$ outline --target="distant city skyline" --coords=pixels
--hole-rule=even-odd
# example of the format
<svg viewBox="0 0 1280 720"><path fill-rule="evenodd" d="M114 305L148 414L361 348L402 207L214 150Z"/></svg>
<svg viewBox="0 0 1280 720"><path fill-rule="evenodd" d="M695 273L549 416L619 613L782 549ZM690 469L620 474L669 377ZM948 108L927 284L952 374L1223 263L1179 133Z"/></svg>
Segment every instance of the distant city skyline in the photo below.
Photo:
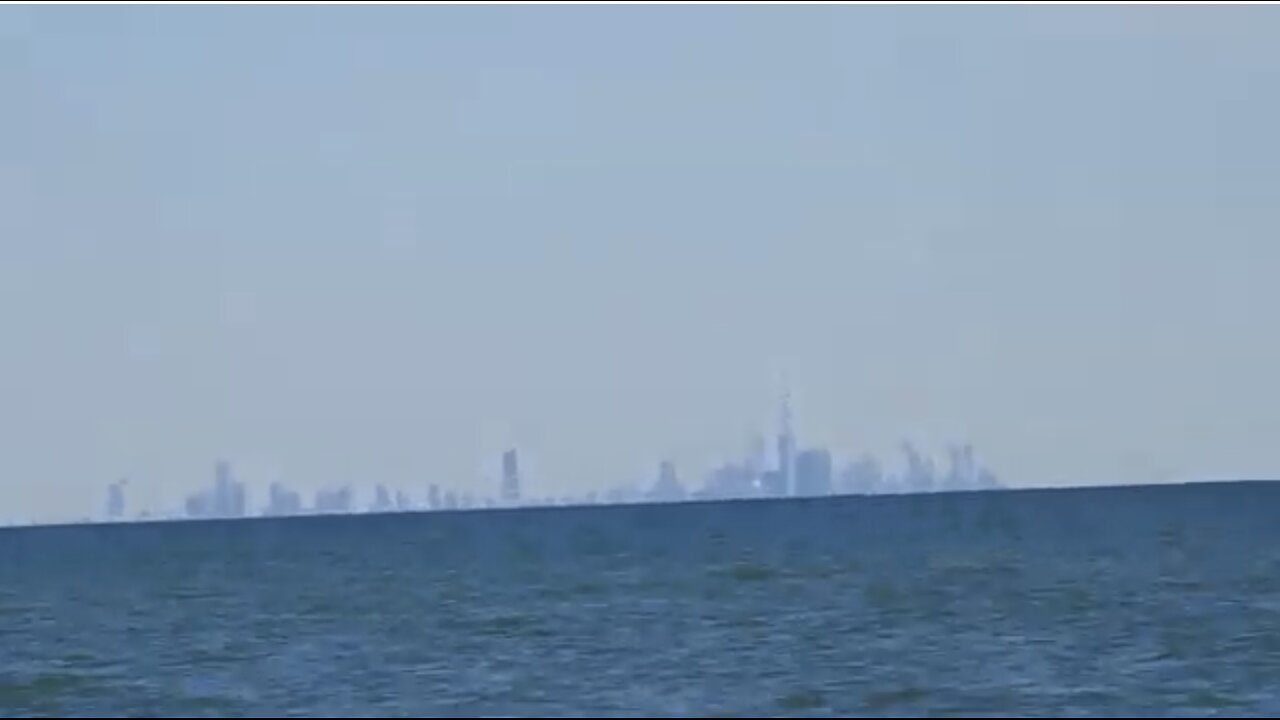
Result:
<svg viewBox="0 0 1280 720"><path fill-rule="evenodd" d="M464 510L568 505L656 503L708 500L731 500L996 490L1003 489L994 472L977 461L972 445L948 447L949 464L941 475L933 459L906 440L901 446L903 466L895 472L868 453L849 460L837 471L829 448L804 446L795 435L790 393L784 390L775 437L775 452L771 459L753 442L744 457L727 459L706 473L701 483L685 483L675 462L669 459L659 461L653 479L606 484L580 494L526 494L517 448L506 449L501 456L501 480L486 493L431 482L419 498L413 491L378 483L365 503L351 483L317 490L312 504L305 503L301 493L280 482L271 482L265 501L259 505L252 502L251 482L234 475L230 461L216 461L212 483L189 494L180 510L142 509L133 518L125 515L127 478L107 485L106 515L83 520L119 521L145 519L225 519L270 516Z"/></svg>
<svg viewBox="0 0 1280 720"><path fill-rule="evenodd" d="M41 521L104 516L107 484L127 476L125 515L183 507L223 458L259 508L274 497L279 507L362 505L400 490L418 503L435 483L440 506L479 504L498 493L504 451L517 448L521 498L610 496L620 484L651 488L666 460L683 486L737 488L759 472L778 493L794 491L801 462L821 489L830 451L832 484L908 465L907 438L941 478L970 444L1009 487L1280 477L1280 343L1270 313L1280 302L1280 94L1268 91L1280 70L1280 8L1272 6L553 6L0 6L0 10L0 379L0 517ZM775 468L779 398L790 388L798 446ZM196 510L237 508L237 490L195 498Z"/></svg>

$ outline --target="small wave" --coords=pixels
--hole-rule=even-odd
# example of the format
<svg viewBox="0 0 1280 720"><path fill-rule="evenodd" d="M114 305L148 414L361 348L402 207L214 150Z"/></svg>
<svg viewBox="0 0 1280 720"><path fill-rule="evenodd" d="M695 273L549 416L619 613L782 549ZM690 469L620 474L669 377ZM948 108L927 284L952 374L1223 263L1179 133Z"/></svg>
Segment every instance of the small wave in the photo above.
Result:
<svg viewBox="0 0 1280 720"><path fill-rule="evenodd" d="M925 690L914 686L906 686L899 689L871 691L864 698L864 702L867 707L873 709L883 709L899 705L914 703L924 700L928 694Z"/></svg>
<svg viewBox="0 0 1280 720"><path fill-rule="evenodd" d="M902 604L904 597L894 584L885 579L873 581L864 587L863 594L867 603L873 607L884 610L897 607Z"/></svg>
<svg viewBox="0 0 1280 720"><path fill-rule="evenodd" d="M479 634L490 636L515 637L545 637L551 634L540 622L536 617L525 614L511 614L494 617L484 621L473 629Z"/></svg>
<svg viewBox="0 0 1280 720"><path fill-rule="evenodd" d="M743 582L759 582L771 580L776 577L777 571L767 565L753 562L740 562L733 565L728 572L731 578Z"/></svg>
<svg viewBox="0 0 1280 720"><path fill-rule="evenodd" d="M0 707L12 708L27 705L54 702L64 699L71 694L79 694L88 680L79 674L67 673L42 673L23 680L11 681L0 681Z"/></svg>
<svg viewBox="0 0 1280 720"><path fill-rule="evenodd" d="M217 695L197 695L179 699L175 702L181 707L184 714L189 713L194 715L213 716L234 716L242 712L241 701L236 699Z"/></svg>
<svg viewBox="0 0 1280 720"><path fill-rule="evenodd" d="M823 707L826 703L825 698L820 692L812 689L799 689L786 694L778 699L777 704L780 708L787 710L812 710Z"/></svg>
<svg viewBox="0 0 1280 720"><path fill-rule="evenodd" d="M587 580L574 583L571 588L571 593L577 595L588 595L593 596L603 594L606 589L604 585L598 582Z"/></svg>
<svg viewBox="0 0 1280 720"><path fill-rule="evenodd" d="M1247 705L1249 703L1206 689L1202 689L1190 693L1186 698L1185 702L1198 710L1209 710L1235 708Z"/></svg>
<svg viewBox="0 0 1280 720"><path fill-rule="evenodd" d="M164 597L164 599L186 602L194 602L219 599L223 596L220 590L185 587L171 589Z"/></svg>

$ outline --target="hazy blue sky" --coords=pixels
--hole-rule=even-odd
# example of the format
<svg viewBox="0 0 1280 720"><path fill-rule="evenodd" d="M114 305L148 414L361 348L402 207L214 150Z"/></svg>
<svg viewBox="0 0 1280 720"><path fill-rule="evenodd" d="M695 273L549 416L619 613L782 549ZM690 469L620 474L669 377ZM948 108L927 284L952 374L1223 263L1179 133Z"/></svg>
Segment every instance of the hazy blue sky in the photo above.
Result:
<svg viewBox="0 0 1280 720"><path fill-rule="evenodd" d="M50 518L100 512L105 482L127 474L136 500L161 509L211 477L214 457L231 458L257 491L276 478L303 488L382 481L419 492L430 481L488 493L502 447L520 446L535 490L563 492L652 475L658 458L672 456L692 480L714 459L742 450L752 429L772 430L781 373L789 373L802 443L828 443L839 453L886 451L907 434L934 451L947 441L971 441L1009 484L1037 485L1280 473L1280 13L1276 8L926 7L711 8L615 7L0 8L0 516Z"/></svg>

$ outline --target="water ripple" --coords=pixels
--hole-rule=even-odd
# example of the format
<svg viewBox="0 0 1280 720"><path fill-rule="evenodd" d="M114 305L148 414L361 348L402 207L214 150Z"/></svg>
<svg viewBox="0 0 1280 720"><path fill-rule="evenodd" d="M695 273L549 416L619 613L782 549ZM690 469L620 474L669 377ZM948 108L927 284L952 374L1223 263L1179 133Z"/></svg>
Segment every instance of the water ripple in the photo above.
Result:
<svg viewBox="0 0 1280 720"><path fill-rule="evenodd" d="M111 527L88 536L78 529L0 531L0 670L1 716L479 716L498 717L997 716L1002 717L1271 716L1280 711L1280 525L1272 518L1280 493L1272 484L970 496L854 499L817 503L758 503Z"/></svg>

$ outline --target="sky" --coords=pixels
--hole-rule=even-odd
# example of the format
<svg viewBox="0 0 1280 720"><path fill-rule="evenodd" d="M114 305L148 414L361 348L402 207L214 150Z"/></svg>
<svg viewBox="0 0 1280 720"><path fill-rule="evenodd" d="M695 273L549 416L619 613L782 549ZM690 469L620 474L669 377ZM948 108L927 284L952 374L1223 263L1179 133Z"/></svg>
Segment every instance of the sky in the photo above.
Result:
<svg viewBox="0 0 1280 720"><path fill-rule="evenodd" d="M518 446L532 494L564 494L654 477L659 459L672 458L690 482L717 461L743 453L752 432L774 432L783 383L790 387L800 445L829 445L840 459L868 450L888 455L906 437L943 459L945 443L970 442L1007 485L1023 486L1280 476L1280 282L1280 10L1272 7L697 7L691 6L5 7L0 23L0 519L68 519L102 512L106 483L127 476L133 509L167 510L212 477L215 458L230 459L259 504L272 480L307 491L350 483L366 494L379 481L421 496L429 482L491 495L502 449Z"/></svg>

